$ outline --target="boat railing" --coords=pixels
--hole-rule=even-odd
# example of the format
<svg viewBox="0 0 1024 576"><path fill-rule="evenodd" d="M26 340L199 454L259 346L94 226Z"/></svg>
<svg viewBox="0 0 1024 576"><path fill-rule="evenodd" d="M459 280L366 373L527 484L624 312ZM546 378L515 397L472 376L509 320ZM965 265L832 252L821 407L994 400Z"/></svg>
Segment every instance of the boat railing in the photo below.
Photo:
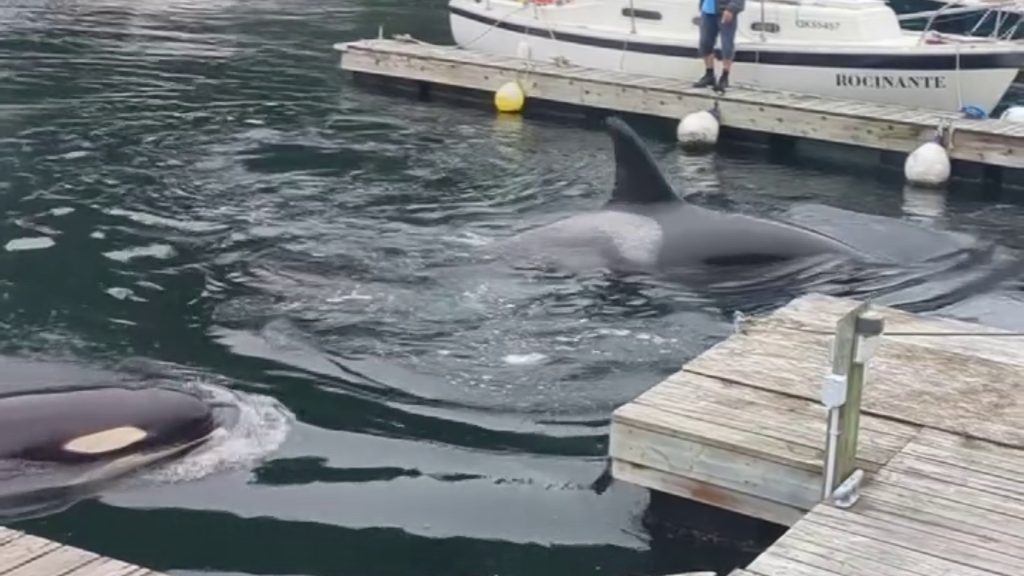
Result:
<svg viewBox="0 0 1024 576"><path fill-rule="evenodd" d="M1017 0L971 4L964 3L953 0L946 0L940 8L936 9L898 15L898 20L902 22L924 18L928 19L922 31L921 42L927 33L932 32L936 19L940 16L951 16L980 12L984 12L974 25L967 35L971 39L997 39L1006 40L1014 37L1023 18L1019 18L1005 32L1000 32L1000 28L1006 13L1024 15L1024 2ZM976 36L975 33L988 18L992 14L997 20L989 37Z"/></svg>

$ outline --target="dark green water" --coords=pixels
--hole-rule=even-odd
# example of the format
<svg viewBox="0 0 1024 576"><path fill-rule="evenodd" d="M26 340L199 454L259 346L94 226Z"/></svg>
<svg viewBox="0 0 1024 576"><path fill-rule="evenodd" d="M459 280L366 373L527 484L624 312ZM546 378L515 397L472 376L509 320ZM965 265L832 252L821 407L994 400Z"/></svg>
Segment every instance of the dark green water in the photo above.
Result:
<svg viewBox="0 0 1024 576"><path fill-rule="evenodd" d="M491 112L397 99L354 88L338 71L334 42L376 35L378 26L430 40L447 40L444 2L315 0L17 1L0 6L0 246L0 352L100 368L132 356L178 378L237 392L248 412L247 427L210 453L196 455L56 514L20 523L16 527L149 567L179 574L484 575L652 574L694 569L740 557L693 541L656 549L643 522L647 493L621 484L598 496L588 486L602 470L609 413L730 333L729 316L713 300L685 289L602 278L535 277L474 265L480 245L562 215L601 204L612 176L605 134L579 125L497 118ZM1013 245L1023 212L1016 204L962 194L946 199L910 191L861 171L772 164L748 150L691 159L663 140L651 146L671 177L689 192L733 210L770 215L809 201L909 221ZM1015 328L1024 323L1013 282L987 295L960 298L944 311Z"/></svg>

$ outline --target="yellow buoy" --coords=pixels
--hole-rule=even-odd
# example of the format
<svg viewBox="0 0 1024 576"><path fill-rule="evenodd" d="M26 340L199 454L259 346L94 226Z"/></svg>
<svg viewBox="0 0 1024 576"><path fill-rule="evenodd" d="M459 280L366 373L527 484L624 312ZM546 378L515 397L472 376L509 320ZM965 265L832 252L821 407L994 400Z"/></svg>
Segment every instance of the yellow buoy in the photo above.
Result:
<svg viewBox="0 0 1024 576"><path fill-rule="evenodd" d="M512 81L504 84L496 91L494 99L495 105L499 112L514 113L521 111L525 101L525 95L518 82Z"/></svg>

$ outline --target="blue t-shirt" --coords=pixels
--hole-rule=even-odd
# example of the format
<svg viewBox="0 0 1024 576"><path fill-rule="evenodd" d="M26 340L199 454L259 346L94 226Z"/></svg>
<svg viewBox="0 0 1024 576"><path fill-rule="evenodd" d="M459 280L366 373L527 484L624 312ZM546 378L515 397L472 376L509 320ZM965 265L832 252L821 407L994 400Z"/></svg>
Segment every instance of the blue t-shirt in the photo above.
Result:
<svg viewBox="0 0 1024 576"><path fill-rule="evenodd" d="M701 9L703 13L708 14L716 14L716 0L702 0Z"/></svg>

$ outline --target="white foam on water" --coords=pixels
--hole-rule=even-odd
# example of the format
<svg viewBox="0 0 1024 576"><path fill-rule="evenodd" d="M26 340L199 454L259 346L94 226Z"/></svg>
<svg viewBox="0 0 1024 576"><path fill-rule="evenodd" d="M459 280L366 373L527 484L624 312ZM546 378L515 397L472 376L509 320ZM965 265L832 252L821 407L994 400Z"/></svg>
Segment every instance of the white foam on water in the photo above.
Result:
<svg viewBox="0 0 1024 576"><path fill-rule="evenodd" d="M133 297L134 294L132 290L127 288L121 287L112 287L104 291L109 295L119 300L125 300Z"/></svg>
<svg viewBox="0 0 1024 576"><path fill-rule="evenodd" d="M495 239L472 231L463 231L456 235L452 235L444 236L442 240L474 247L482 247L493 243Z"/></svg>
<svg viewBox="0 0 1024 576"><path fill-rule="evenodd" d="M373 300L373 296L369 294L359 294L356 288L354 288L346 294L341 294L325 298L327 303L340 303L348 301L368 301Z"/></svg>
<svg viewBox="0 0 1024 576"><path fill-rule="evenodd" d="M295 419L294 414L274 398L258 394L244 393L205 383L196 383L189 386L209 402L229 405L238 412L237 420L227 429L219 428L204 445L182 457L160 465L140 474L140 480L167 483L191 481L219 472L248 468L274 452L283 444Z"/></svg>
<svg viewBox="0 0 1024 576"><path fill-rule="evenodd" d="M513 365L528 365L537 364L547 359L547 355L540 353L528 353L526 354L510 354L505 356L503 360L508 364Z"/></svg>
<svg viewBox="0 0 1024 576"><path fill-rule="evenodd" d="M156 244L148 246L130 248L123 250L104 252L103 255L107 258L121 262L127 262L135 258L146 257L151 257L161 259L168 259L177 254L172 246L165 244Z"/></svg>
<svg viewBox="0 0 1024 576"><path fill-rule="evenodd" d="M20 238L14 239L6 243L5 248L9 252L29 250L46 249L55 245L54 239L45 237Z"/></svg>
<svg viewBox="0 0 1024 576"><path fill-rule="evenodd" d="M206 222L191 219L187 221L136 211L119 208L113 208L105 211L108 214L114 216L121 216L141 224L153 226L166 227L188 232L210 232L223 230L227 227L222 224Z"/></svg>

